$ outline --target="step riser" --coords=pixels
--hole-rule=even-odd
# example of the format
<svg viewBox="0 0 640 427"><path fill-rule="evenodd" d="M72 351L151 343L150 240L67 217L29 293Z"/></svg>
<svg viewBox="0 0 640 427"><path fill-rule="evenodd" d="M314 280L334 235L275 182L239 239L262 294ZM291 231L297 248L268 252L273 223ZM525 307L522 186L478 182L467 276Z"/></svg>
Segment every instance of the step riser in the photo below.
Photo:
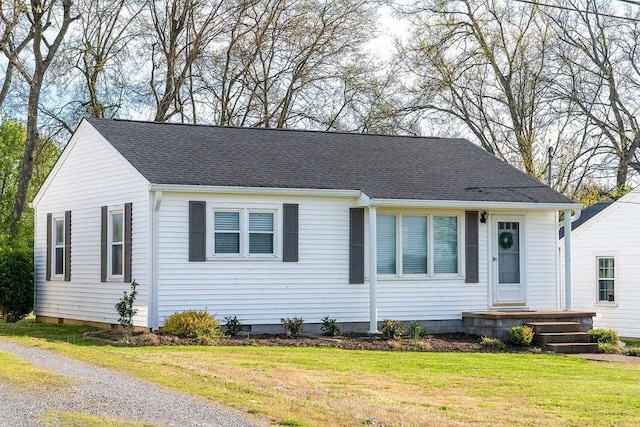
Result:
<svg viewBox="0 0 640 427"><path fill-rule="evenodd" d="M589 335L585 333L580 332L578 333L556 334L535 333L534 338L534 343L539 346L544 346L551 343L589 343Z"/></svg>
<svg viewBox="0 0 640 427"><path fill-rule="evenodd" d="M546 348L551 351L558 353L565 354L590 353L594 353L598 352L598 345L595 343L589 343L577 344L579 343L571 344L565 344L551 343L553 344L548 344Z"/></svg>
<svg viewBox="0 0 640 427"><path fill-rule="evenodd" d="M544 323L527 323L527 325L532 327L536 333L561 333L578 332L582 332L582 326L578 323L570 322L566 322L550 323L546 322Z"/></svg>

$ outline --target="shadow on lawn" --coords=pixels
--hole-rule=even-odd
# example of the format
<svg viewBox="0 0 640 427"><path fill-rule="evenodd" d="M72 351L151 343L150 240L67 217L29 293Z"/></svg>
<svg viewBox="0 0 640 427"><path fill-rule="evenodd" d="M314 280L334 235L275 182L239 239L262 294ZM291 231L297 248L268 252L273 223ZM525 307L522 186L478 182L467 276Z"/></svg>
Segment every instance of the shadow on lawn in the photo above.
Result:
<svg viewBox="0 0 640 427"><path fill-rule="evenodd" d="M28 337L47 340L53 342L63 342L81 346L104 346L105 344L92 339L84 338L83 334L88 331L93 331L97 329L85 326L59 325L41 323L37 323L33 317L29 317L15 323L10 323L0 320L0 337Z"/></svg>

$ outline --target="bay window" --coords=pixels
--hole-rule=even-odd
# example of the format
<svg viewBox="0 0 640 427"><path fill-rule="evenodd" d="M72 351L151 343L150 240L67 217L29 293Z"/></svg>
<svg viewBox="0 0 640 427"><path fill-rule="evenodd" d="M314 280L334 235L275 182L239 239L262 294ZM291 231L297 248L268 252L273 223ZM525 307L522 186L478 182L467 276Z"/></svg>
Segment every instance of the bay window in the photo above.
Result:
<svg viewBox="0 0 640 427"><path fill-rule="evenodd" d="M387 215L377 215L376 223L377 231L377 274L387 275L391 274L406 275L442 276L458 274L460 270L459 264L460 236L459 216L451 215L403 215L399 214Z"/></svg>

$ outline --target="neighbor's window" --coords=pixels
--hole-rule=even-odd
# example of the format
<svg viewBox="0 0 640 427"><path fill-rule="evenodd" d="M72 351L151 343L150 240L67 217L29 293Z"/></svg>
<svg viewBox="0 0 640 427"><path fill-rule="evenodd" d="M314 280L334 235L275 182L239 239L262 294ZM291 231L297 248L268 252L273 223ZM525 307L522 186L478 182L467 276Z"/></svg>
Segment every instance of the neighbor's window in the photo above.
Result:
<svg viewBox="0 0 640 427"><path fill-rule="evenodd" d="M53 217L53 239L54 244L52 261L53 265L53 273L56 275L64 275L64 269L65 231L64 217Z"/></svg>
<svg viewBox="0 0 640 427"><path fill-rule="evenodd" d="M378 215L377 220L377 273L382 274L394 274L399 273L405 275L436 275L457 274L459 270L459 217L451 215Z"/></svg>
<svg viewBox="0 0 640 427"><path fill-rule="evenodd" d="M275 211L257 211L245 209L231 211L221 210L213 210L214 221L213 240L214 255L262 256L275 254Z"/></svg>
<svg viewBox="0 0 640 427"><path fill-rule="evenodd" d="M110 239L109 243L110 249L110 272L111 276L120 276L123 274L124 254L124 218L122 210L114 210L110 212L110 231L109 235Z"/></svg>
<svg viewBox="0 0 640 427"><path fill-rule="evenodd" d="M598 302L614 302L615 300L614 292L615 288L615 261L613 257L597 257L598 273Z"/></svg>

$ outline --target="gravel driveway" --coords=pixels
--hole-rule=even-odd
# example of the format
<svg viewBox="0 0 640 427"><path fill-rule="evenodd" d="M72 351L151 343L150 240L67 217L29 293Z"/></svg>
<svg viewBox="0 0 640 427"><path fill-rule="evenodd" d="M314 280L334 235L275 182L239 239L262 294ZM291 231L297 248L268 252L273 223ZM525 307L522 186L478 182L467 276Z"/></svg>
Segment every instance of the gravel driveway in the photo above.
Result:
<svg viewBox="0 0 640 427"><path fill-rule="evenodd" d="M9 385L0 383L0 427L38 426L38 415L47 410L60 410L131 421L143 421L162 426L223 426L228 427L261 425L246 419L240 415L217 407L203 400L168 390L152 384L120 375L103 368L96 367L42 350L0 341L0 349L30 363L38 368L55 372L74 379L73 385L64 388L57 394L52 393L24 392Z"/></svg>

